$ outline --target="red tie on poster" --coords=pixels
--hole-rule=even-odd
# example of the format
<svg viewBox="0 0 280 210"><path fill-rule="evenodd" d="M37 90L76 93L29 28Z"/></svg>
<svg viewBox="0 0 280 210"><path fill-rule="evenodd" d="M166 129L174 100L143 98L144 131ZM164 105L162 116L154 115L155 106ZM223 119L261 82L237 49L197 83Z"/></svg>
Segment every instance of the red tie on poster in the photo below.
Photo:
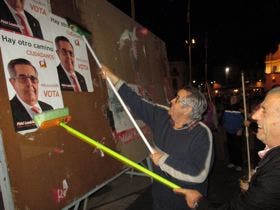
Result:
<svg viewBox="0 0 280 210"><path fill-rule="evenodd" d="M76 92L80 92L81 90L78 83L77 79L74 73L70 75L70 76L72 80L74 85L73 85L75 93Z"/></svg>
<svg viewBox="0 0 280 210"><path fill-rule="evenodd" d="M18 13L15 14L18 16L18 17L22 26L22 34L29 36L31 36L30 32L29 31L25 20L22 14Z"/></svg>
<svg viewBox="0 0 280 210"><path fill-rule="evenodd" d="M36 106L32 106L31 109L35 114L37 114L41 113L41 112L40 108Z"/></svg>

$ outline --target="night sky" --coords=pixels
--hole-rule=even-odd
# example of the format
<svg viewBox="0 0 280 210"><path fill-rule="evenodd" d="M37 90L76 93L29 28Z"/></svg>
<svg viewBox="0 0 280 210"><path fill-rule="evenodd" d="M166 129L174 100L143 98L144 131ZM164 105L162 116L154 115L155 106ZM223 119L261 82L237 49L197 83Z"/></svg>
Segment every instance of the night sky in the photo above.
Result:
<svg viewBox="0 0 280 210"><path fill-rule="evenodd" d="M192 38L196 39L196 43L192 48L192 62L194 71L193 76L195 80L204 76L205 56L205 41L207 36L208 43L207 47L208 59L207 58L209 80L224 80L223 76L225 68L229 65L231 73L230 81L234 82L239 80L240 72L243 71L247 79L261 79L264 73L264 67L265 55L276 50L280 41L280 0L274 0L261 1L245 0L211 1L203 0L192 0L190 13L191 31ZM188 38L187 5L189 0L135 0L136 17L136 21L147 28L159 37L166 43L168 56L170 61L184 60L188 66L188 48L185 42ZM108 0L125 13L130 15L130 0Z"/></svg>

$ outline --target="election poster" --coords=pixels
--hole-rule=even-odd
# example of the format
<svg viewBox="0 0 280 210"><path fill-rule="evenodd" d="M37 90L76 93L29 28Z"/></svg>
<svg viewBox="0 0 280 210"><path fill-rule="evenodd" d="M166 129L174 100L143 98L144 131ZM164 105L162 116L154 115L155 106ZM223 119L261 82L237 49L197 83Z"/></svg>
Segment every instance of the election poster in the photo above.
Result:
<svg viewBox="0 0 280 210"><path fill-rule="evenodd" d="M55 51L53 43L48 41L37 39L23 35L0 30L0 44L4 69L8 92L13 118L15 130L22 134L35 131L37 128L33 120L34 115L45 111L64 107L57 72L56 74Z"/></svg>
<svg viewBox="0 0 280 210"><path fill-rule="evenodd" d="M24 0L24 9L29 13L35 18L38 20L42 33L42 39L50 41L52 41L52 35L50 32L50 25L49 18L51 14L49 2L45 0Z"/></svg>
<svg viewBox="0 0 280 210"><path fill-rule="evenodd" d="M53 14L49 11L50 6L48 1L40 0L25 0L21 1L7 0L0 0L0 28L8 32L12 32L36 39L46 40L54 43L55 47L55 58L58 77L59 77L60 87L62 91L89 92L93 92L93 86L88 58L86 45L81 36L72 30L66 19L60 17Z"/></svg>
<svg viewBox="0 0 280 210"><path fill-rule="evenodd" d="M13 32L27 36L36 38L41 39L51 40L48 33L46 33L49 28L47 21L49 16L49 5L47 1L41 0L23 0L19 1L9 0L0 0L0 28L8 31Z"/></svg>
<svg viewBox="0 0 280 210"><path fill-rule="evenodd" d="M61 90L64 91L89 92L93 92L93 86L88 58L87 50L86 45L84 41L80 35L72 30L69 26L66 19L60 17L50 13L50 26L54 44L55 46L57 70L58 75L60 83ZM73 74L74 78L71 78Z"/></svg>
<svg viewBox="0 0 280 210"><path fill-rule="evenodd" d="M33 109L33 105L37 105L39 112L63 107L63 100L61 91L83 92L93 92L93 87L86 45L81 35L73 31L66 19L62 18L51 13L49 1L41 0L25 0L21 1L5 0L0 0L0 43L9 97L11 105L14 123L16 131L22 133L31 132L37 129L32 119L35 113ZM18 74L19 71L24 73Z"/></svg>

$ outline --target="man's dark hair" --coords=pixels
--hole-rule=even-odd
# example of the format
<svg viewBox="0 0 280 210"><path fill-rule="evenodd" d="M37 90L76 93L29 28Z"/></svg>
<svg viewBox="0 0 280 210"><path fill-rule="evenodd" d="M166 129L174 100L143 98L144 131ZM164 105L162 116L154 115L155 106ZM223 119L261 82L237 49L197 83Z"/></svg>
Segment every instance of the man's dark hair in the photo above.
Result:
<svg viewBox="0 0 280 210"><path fill-rule="evenodd" d="M31 63L31 62L23 58L19 58L11 60L8 64L8 68L9 74L11 79L12 78L16 77L16 73L15 68L16 65L27 65L31 66L34 70L37 76L38 74L38 73L36 69Z"/></svg>
<svg viewBox="0 0 280 210"><path fill-rule="evenodd" d="M68 42L72 47L73 49L73 46L67 37L63 36L57 36L55 39L56 48L58 48L58 45L60 41Z"/></svg>

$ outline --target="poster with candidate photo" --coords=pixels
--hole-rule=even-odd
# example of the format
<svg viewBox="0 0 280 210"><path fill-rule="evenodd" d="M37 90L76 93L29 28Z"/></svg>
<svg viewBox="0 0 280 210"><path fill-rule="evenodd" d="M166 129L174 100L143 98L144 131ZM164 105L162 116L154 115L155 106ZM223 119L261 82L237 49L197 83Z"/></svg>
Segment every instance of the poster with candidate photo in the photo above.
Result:
<svg viewBox="0 0 280 210"><path fill-rule="evenodd" d="M50 28L49 33L52 33L53 41L55 46L56 56L57 73L59 78L61 90L64 91L87 92L93 92L93 87L90 68L87 51L86 45L81 36L70 28L66 20L66 19L60 17L50 13Z"/></svg>
<svg viewBox="0 0 280 210"><path fill-rule="evenodd" d="M48 23L47 23L49 15L49 3L44 0L23 0L19 1L11 0L0 0L0 28L9 31L15 32L27 36L42 39L50 40L51 38L47 32L48 28Z"/></svg>
<svg viewBox="0 0 280 210"><path fill-rule="evenodd" d="M81 36L70 28L66 19L60 17L50 13L48 1L40 0L24 0L20 1L8 0L0 0L0 29L1 29L37 39L41 39L56 43L55 47L57 73L59 77L60 86L62 91L89 92L93 92L93 87L86 45Z"/></svg>
<svg viewBox="0 0 280 210"><path fill-rule="evenodd" d="M33 120L34 115L48 110L64 107L58 77L56 72L55 55L55 50L52 42L36 39L19 34L11 33L0 29L0 44L5 75L10 103L14 122L15 130L18 132L23 133L35 131L37 128Z"/></svg>
<svg viewBox="0 0 280 210"><path fill-rule="evenodd" d="M50 5L48 1L44 0L25 0L24 6L25 10L31 14L35 18L39 21L40 26L42 33L42 39L50 41L52 41L52 36L50 32L49 34L50 28L49 18L51 13L50 9ZM37 38L34 36L33 36L33 37Z"/></svg>

